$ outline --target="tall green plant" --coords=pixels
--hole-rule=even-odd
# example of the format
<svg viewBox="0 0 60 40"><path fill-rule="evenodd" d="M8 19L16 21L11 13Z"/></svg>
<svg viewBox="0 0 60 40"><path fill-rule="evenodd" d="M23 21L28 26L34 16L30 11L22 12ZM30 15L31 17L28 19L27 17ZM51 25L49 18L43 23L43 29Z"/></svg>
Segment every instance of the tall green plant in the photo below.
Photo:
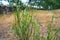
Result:
<svg viewBox="0 0 60 40"><path fill-rule="evenodd" d="M39 26L37 22L33 20L32 15L29 14L29 11L27 9L23 10L22 12L16 11L16 16L15 19L17 24L14 25L13 27L13 30L15 30L16 34L18 36L19 40L30 40L31 36L33 40L40 40L39 36L40 37L40 34L39 34ZM31 32L31 31L34 30L34 32ZM33 35L31 35L32 33ZM35 26L37 26L35 27ZM32 25L32 26L31 25ZM34 26L34 27L33 27ZM31 29L30 28L31 28ZM33 29L32 28L33 28ZM34 29L35 28L35 29ZM31 29L32 29L32 30Z"/></svg>

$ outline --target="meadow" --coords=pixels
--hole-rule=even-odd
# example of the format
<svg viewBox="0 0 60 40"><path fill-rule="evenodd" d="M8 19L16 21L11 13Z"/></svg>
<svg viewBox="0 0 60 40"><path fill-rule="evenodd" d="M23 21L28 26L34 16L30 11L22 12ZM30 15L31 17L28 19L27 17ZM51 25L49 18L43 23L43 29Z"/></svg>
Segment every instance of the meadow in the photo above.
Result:
<svg viewBox="0 0 60 40"><path fill-rule="evenodd" d="M3 35L4 32L4 30L7 30L7 33L5 33L6 34L6 40L12 40L13 39L15 40L14 38L16 37L14 33L9 32L11 29L10 29L13 26L16 28L15 26L18 26L18 28L19 28L19 26L24 26L22 27L22 31L21 34L19 34L19 30L21 30L20 28L19 30L16 29L14 29L16 31L18 37L21 37L20 40L28 40L29 39L29 40L60 40L59 38L60 38L60 35L59 34L60 32L59 31L60 31L59 27L60 28L60 10L31 10L31 11L28 11L28 13L26 11L24 13L27 13L27 14L22 14L20 13L21 15L17 14L14 13L14 14L5 14L5 15L0 15L0 35ZM31 24L33 24L35 26L31 28L31 30L29 30L29 28L27 28L31 26ZM31 34L29 34L29 31L31 32L32 31L32 33ZM55 30L52 31L51 27ZM28 31L24 30L24 29L27 29ZM23 35L22 37L18 35ZM29 38L29 35L31 35L30 38ZM21 17L21 20L19 19ZM27 32L27 34L24 33ZM18 15L18 17L16 15ZM34 21L33 23L32 21ZM16 17L16 20L15 17ZM28 36L25 36L28 35ZM28 13L30 13L28 14ZM17 19L17 18L19 18ZM26 19L26 18L28 18ZM32 19L34 19L32 20ZM22 20L24 20L22 21ZM35 29L37 29L35 30ZM39 32L41 32L39 33ZM23 12L22 12L23 13ZM32 16L31 16L32 15ZM23 17L22 16L23 16ZM21 23L20 23L21 22ZM31 22L32 22L32 23ZM28 26L27 25L28 25ZM29 26L30 25L30 26ZM36 26L36 27L35 27ZM3 31L2 31L3 30ZM18 31L18 32L17 32ZM58 32L57 32L58 31ZM35 32L35 33L34 33ZM34 33L34 34L33 34ZM14 34L14 35L13 34ZM40 36L39 36L40 35Z"/></svg>

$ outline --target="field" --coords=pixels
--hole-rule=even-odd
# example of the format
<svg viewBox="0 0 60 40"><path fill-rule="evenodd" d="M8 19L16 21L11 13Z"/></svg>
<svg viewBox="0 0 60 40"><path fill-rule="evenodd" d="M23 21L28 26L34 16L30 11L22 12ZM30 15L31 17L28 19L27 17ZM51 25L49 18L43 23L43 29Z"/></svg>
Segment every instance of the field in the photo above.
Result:
<svg viewBox="0 0 60 40"><path fill-rule="evenodd" d="M56 28L60 27L60 10L32 10L34 11L29 13L32 13L34 18L36 19L38 23L42 25L41 30L41 34L45 36L44 37L46 36L46 32L48 25L52 22L54 24L54 28ZM12 38L12 34L8 33L10 30L9 31L10 28L13 24L15 20L14 19L14 14L7 14L3 15L0 15L0 40L4 40L6 37L6 40L12 40L9 38ZM52 21L52 17L54 17L53 19Z"/></svg>

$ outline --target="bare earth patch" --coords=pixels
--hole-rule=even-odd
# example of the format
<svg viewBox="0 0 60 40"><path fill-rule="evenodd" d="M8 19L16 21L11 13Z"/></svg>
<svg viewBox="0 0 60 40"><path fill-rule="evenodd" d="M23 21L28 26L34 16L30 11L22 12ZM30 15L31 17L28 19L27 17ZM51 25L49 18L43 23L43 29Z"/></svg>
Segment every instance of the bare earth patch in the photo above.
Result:
<svg viewBox="0 0 60 40"><path fill-rule="evenodd" d="M9 29L12 25L13 23L13 19L14 21L13 15L4 15L0 16L0 40L7 40L5 39Z"/></svg>

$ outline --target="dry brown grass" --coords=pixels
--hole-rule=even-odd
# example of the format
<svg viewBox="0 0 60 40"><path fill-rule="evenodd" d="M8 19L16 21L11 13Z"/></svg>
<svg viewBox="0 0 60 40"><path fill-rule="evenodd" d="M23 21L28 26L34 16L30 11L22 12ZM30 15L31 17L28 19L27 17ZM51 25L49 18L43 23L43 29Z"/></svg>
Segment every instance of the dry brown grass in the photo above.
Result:
<svg viewBox="0 0 60 40"><path fill-rule="evenodd" d="M54 10L50 11L44 10L46 11L42 10L35 10L29 13L33 13L34 19L35 17L37 21L42 24L46 26L52 21L52 17L54 14L54 16L58 18L54 20L54 24L56 21L58 25L60 22L60 10ZM14 15L12 14L8 14L0 16L0 28L2 23L3 26L4 24L4 27L7 27L7 24L13 24L14 20Z"/></svg>
<svg viewBox="0 0 60 40"><path fill-rule="evenodd" d="M56 27L60 26L60 10L55 10L49 11L45 10L47 11L41 10L35 10L29 13L33 13L34 18L41 24L43 24L41 25L45 27L43 28L47 27L48 27L49 23L51 23L52 20L52 16L55 16L57 18L54 18L53 22ZM12 14L8 14L0 16L0 35L3 34L2 30L9 29L10 26L11 28L11 26L14 22L14 15ZM43 30L45 29L41 29Z"/></svg>
<svg viewBox="0 0 60 40"><path fill-rule="evenodd" d="M36 11L38 10L34 10L34 11L30 13L33 13L33 15L36 19L42 21L40 22L44 21L42 22L47 22L51 21L53 14L54 16L59 18L60 16L60 10L48 11L40 10ZM13 14L9 15L9 14L5 15L0 16L0 23L8 23L9 22L13 23L14 22L14 18Z"/></svg>

